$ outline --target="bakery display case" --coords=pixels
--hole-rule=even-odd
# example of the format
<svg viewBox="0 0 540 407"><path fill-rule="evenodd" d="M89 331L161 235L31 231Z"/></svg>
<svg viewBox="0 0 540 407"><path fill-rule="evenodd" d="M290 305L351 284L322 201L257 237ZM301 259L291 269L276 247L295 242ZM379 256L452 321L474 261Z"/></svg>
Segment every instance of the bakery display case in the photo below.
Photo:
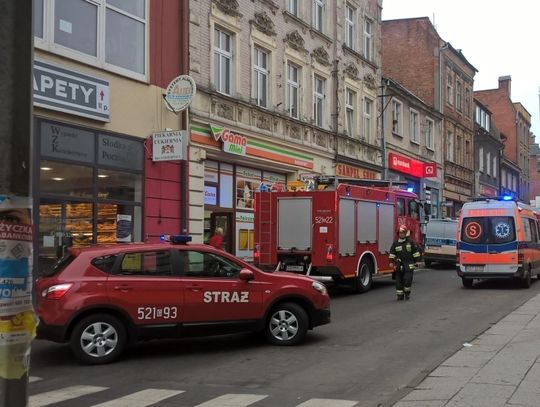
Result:
<svg viewBox="0 0 540 407"><path fill-rule="evenodd" d="M116 235L117 229L117 225L118 205L114 204L97 204L97 244L113 244L117 242Z"/></svg>

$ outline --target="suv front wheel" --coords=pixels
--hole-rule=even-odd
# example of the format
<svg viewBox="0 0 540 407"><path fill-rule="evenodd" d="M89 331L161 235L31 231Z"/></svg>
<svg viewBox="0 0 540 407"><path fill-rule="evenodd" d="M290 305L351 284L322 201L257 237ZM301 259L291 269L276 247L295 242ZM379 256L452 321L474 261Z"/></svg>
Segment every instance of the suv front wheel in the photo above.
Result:
<svg viewBox="0 0 540 407"><path fill-rule="evenodd" d="M289 346L298 344L303 340L307 332L309 323L307 313L300 305L293 303L282 303L273 308L267 321L265 333L268 341L275 345Z"/></svg>
<svg viewBox="0 0 540 407"><path fill-rule="evenodd" d="M72 351L77 358L84 363L93 365L110 363L118 358L124 350L126 343L126 330L123 324L114 316L105 314L96 314L87 317L78 322L72 333L70 343Z"/></svg>

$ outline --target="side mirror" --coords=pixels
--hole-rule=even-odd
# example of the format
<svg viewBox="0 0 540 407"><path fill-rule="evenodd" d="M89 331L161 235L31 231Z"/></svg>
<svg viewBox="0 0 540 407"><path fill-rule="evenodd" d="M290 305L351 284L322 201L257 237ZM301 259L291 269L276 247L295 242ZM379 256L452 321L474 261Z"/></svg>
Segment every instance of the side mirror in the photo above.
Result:
<svg viewBox="0 0 540 407"><path fill-rule="evenodd" d="M253 271L246 268L245 268L241 270L239 274L239 279L247 282L254 279L255 276L254 275Z"/></svg>

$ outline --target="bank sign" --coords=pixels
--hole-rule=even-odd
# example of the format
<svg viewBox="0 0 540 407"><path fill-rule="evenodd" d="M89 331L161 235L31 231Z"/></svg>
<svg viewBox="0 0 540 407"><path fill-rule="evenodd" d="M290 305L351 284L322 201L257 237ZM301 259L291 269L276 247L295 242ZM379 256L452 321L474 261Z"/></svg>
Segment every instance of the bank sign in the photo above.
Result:
<svg viewBox="0 0 540 407"><path fill-rule="evenodd" d="M224 142L223 143L222 151L232 154L245 156L247 151L247 138L239 134L231 132L231 130L227 128L220 126L211 124L210 127L215 140Z"/></svg>
<svg viewBox="0 0 540 407"><path fill-rule="evenodd" d="M45 108L81 116L106 122L110 122L110 108L109 104L110 90L108 81L75 71L40 60L35 60L33 72L33 89L34 105Z"/></svg>

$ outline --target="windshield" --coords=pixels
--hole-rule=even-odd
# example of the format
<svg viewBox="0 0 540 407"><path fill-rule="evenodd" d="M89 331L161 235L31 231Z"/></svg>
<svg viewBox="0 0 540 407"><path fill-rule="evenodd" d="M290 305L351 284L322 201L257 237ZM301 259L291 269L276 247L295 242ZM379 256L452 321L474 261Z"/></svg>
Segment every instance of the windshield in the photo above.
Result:
<svg viewBox="0 0 540 407"><path fill-rule="evenodd" d="M461 239L463 242L475 244L501 244L510 242L515 240L515 229L514 218L512 217L500 216L502 217L468 217L463 219L461 230Z"/></svg>

